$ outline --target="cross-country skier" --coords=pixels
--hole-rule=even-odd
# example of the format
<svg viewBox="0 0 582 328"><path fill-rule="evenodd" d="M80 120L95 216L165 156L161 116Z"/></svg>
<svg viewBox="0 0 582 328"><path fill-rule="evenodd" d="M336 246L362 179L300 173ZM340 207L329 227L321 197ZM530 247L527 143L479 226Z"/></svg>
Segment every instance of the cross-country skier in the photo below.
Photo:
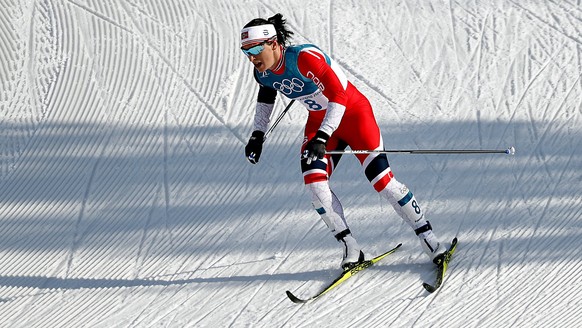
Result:
<svg viewBox="0 0 582 328"><path fill-rule="evenodd" d="M310 191L313 205L336 239L344 244L344 253L341 267L345 270L365 260L364 256L346 221L341 203L329 187L328 180L342 155L328 155L325 150L343 150L348 146L355 150L384 150L382 136L369 101L348 79L337 63L319 48L312 44L289 45L288 40L294 33L287 28L281 13L267 19L257 18L245 25L241 32L241 49L254 66L254 77L259 85L253 131L245 150L246 157L253 164L258 163L276 97L278 92L304 105L309 113L305 128L304 139L301 150L301 167L306 188ZM432 259L446 251L437 238L413 194L405 185L395 179L385 153L356 154L362 166L366 176L376 191L391 204L404 221L410 225L420 240L423 250Z"/></svg>

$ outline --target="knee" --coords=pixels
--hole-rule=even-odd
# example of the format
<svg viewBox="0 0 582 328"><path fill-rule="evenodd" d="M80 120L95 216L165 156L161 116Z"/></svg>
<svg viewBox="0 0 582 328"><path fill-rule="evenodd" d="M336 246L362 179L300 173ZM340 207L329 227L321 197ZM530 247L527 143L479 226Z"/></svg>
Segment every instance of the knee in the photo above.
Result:
<svg viewBox="0 0 582 328"><path fill-rule="evenodd" d="M392 178L382 191L378 191L384 193L388 196L393 200L397 202L399 202L404 199L410 194L410 191L407 186L403 184L394 178Z"/></svg>
<svg viewBox="0 0 582 328"><path fill-rule="evenodd" d="M379 192L385 189L394 177L391 171L388 160L386 154L379 154L371 159L367 159L364 163L365 167L365 174L367 178L373 186L375 190Z"/></svg>
<svg viewBox="0 0 582 328"><path fill-rule="evenodd" d="M301 168L305 185L308 186L315 183L327 181L329 176L327 169L327 159L326 158L314 161L309 164L308 165L306 160L301 160Z"/></svg>

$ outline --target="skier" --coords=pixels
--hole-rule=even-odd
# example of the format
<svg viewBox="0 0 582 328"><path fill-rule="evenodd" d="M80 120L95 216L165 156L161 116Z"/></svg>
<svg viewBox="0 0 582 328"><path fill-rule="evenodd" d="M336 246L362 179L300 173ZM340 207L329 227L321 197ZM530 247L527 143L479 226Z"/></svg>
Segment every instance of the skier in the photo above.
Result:
<svg viewBox="0 0 582 328"><path fill-rule="evenodd" d="M381 132L376 122L370 102L346 77L336 62L314 44L289 45L288 40L293 34L287 27L281 13L267 19L257 18L247 23L241 31L241 49L254 66L254 77L259 86L254 123L254 130L245 148L245 155L252 164L259 163L264 139L278 92L304 105L309 112L301 152L301 167L306 188L310 191L314 208L329 228L336 239L344 245L344 251L341 266L346 271L364 260L364 254L350 230L345 218L341 202L330 188L328 181L342 155L328 155L325 150L344 150L348 146L355 150L380 150L384 148ZM369 181L377 192L390 203L403 220L409 224L419 238L423 250L433 261L436 256L445 252L444 246L438 240L412 192L394 177L385 153L356 154Z"/></svg>

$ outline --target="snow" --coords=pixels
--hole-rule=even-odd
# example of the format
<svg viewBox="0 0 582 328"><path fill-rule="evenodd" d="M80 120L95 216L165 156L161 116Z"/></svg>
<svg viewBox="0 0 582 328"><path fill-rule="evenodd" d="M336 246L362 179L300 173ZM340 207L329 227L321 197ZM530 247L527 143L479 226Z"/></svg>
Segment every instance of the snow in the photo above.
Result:
<svg viewBox="0 0 582 328"><path fill-rule="evenodd" d="M1 327L501 327L573 327L582 325L582 243L582 188L582 8L580 0L552 1L321 1L85 1L12 1L0 8L0 307ZM313 303L298 306L286 299L286 289L303 298L311 295L337 275L342 250L313 209L302 183L298 157L306 111L296 103L267 141L259 165L249 165L242 152L251 131L257 86L251 75L252 68L238 48L239 29L250 19L282 13L295 33L294 43L316 43L336 60L350 79L371 100L388 149L504 149L515 145L516 154L428 155L389 155L395 176L412 189L442 241L458 236L459 245L443 288L429 295L421 284L432 279L432 267L411 230L371 188L354 156L346 156L332 177L332 186L344 204L350 227L368 255L376 255L402 242L400 250ZM279 97L275 115L289 102Z"/></svg>

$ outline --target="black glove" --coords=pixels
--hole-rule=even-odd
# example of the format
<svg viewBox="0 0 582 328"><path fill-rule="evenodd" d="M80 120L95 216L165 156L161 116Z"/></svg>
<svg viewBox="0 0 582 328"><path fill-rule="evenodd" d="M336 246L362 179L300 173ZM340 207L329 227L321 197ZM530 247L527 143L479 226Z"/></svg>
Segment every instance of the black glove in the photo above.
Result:
<svg viewBox="0 0 582 328"><path fill-rule="evenodd" d="M312 161L319 159L323 159L325 155L326 149L326 144L329 138L327 134L321 131L317 131L316 135L312 139L308 141L305 147L303 154L303 158L307 158L307 164L311 164Z"/></svg>
<svg viewBox="0 0 582 328"><path fill-rule="evenodd" d="M245 148L245 154L250 163L254 164L258 163L262 150L262 146L264 141L264 137L265 133L256 129L252 134Z"/></svg>

